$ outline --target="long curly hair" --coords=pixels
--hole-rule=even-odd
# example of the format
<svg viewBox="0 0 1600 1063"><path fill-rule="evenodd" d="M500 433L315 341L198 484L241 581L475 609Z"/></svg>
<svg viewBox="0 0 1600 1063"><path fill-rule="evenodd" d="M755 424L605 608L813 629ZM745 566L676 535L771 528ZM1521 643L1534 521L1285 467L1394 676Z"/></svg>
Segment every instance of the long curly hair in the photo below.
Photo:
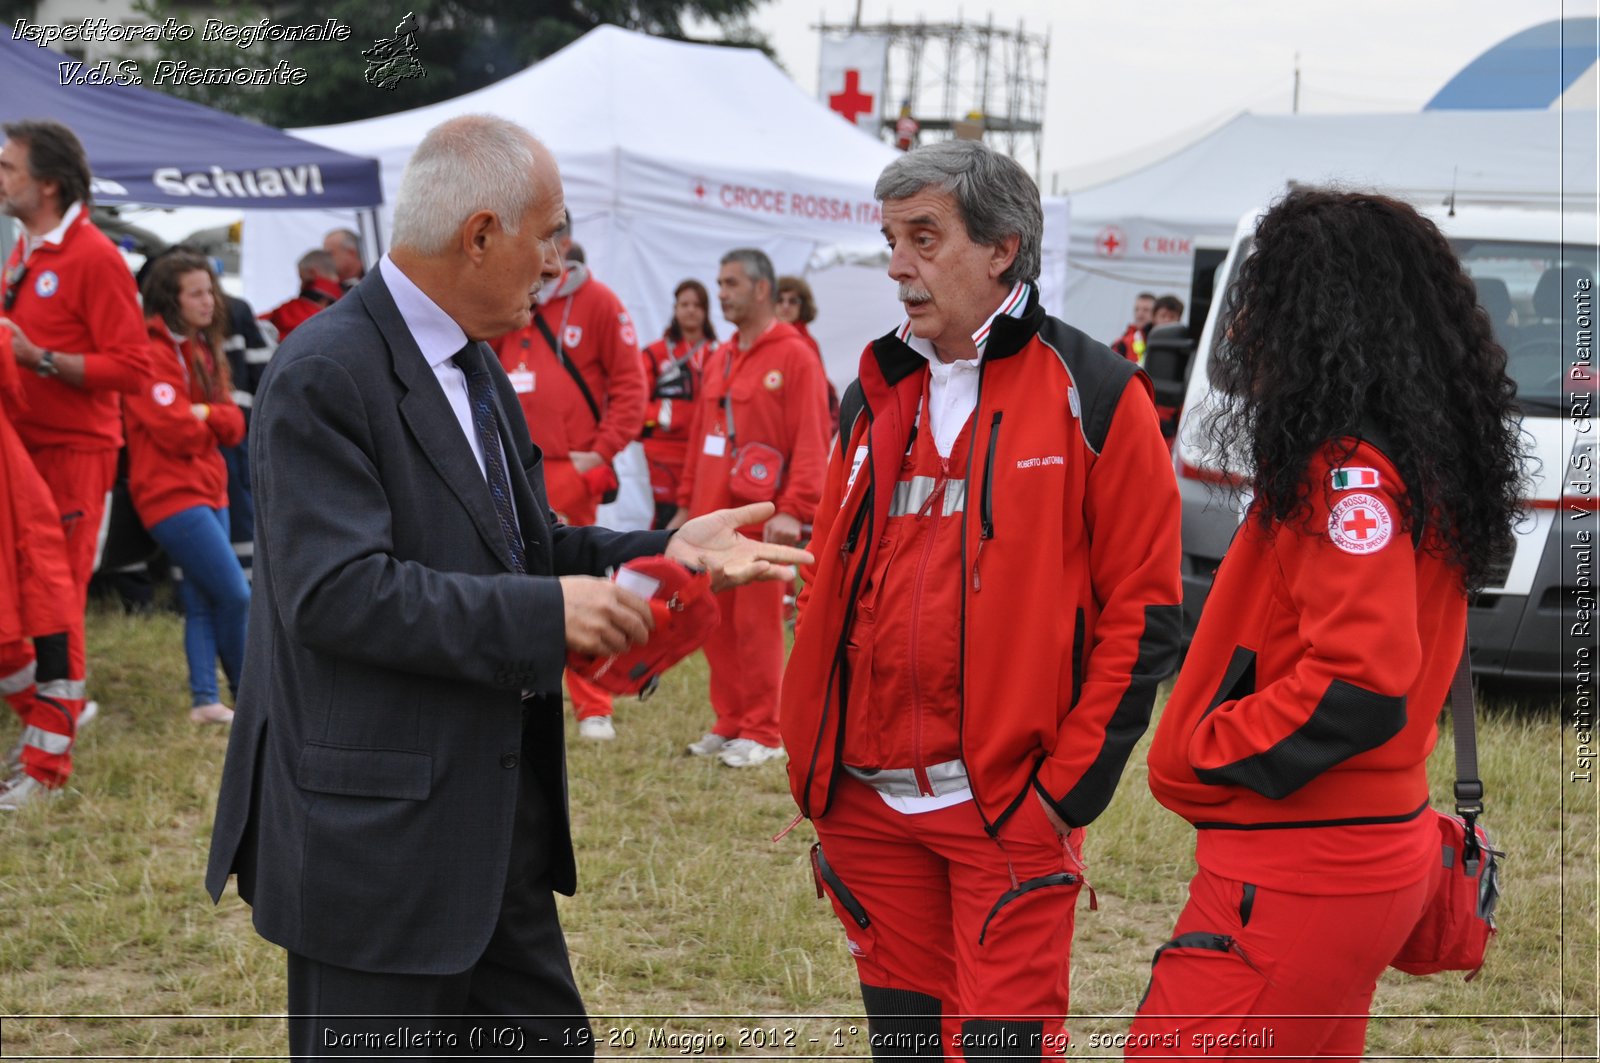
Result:
<svg viewBox="0 0 1600 1063"><path fill-rule="evenodd" d="M1510 552L1521 500L1523 442L1506 357L1457 257L1435 225L1402 202L1372 193L1304 187L1290 192L1260 219L1252 252L1224 300L1221 342L1212 369L1216 405L1203 424L1212 459L1249 475L1255 498L1254 512L1263 525L1302 523L1310 517L1308 462L1325 444L1343 439L1348 459L1359 436L1379 444L1405 481L1402 524L1453 564L1468 591L1484 586L1496 561Z"/></svg>
<svg viewBox="0 0 1600 1063"><path fill-rule="evenodd" d="M182 339L192 331L183 320L179 302L182 279L190 273L205 272L216 297L212 322L196 334L205 346L211 360L193 356L187 359L190 371L194 373L203 393L213 402L232 389L228 360L220 355L227 318L221 287L207 257L185 249L175 249L155 257L141 284L141 294L146 314L161 317L174 336Z"/></svg>

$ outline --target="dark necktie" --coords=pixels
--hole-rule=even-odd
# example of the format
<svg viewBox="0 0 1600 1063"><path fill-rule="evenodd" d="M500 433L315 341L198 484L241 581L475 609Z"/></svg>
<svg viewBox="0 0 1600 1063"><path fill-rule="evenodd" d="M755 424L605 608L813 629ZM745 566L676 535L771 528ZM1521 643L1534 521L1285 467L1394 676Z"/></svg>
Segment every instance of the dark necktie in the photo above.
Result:
<svg viewBox="0 0 1600 1063"><path fill-rule="evenodd" d="M494 507L511 553L515 572L527 572L525 549L516 519L513 499L500 443L492 380L479 344L470 340L465 347L453 357L453 361L465 373L474 427L483 453L487 480Z"/></svg>

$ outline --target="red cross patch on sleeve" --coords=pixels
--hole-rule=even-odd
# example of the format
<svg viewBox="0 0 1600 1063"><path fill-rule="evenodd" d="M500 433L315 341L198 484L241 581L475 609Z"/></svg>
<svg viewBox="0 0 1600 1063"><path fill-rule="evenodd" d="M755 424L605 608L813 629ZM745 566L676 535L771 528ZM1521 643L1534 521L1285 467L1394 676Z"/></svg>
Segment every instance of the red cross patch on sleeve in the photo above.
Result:
<svg viewBox="0 0 1600 1063"><path fill-rule="evenodd" d="M1334 545L1348 553L1359 555L1370 554L1382 549L1392 538L1394 521L1384 501L1373 495L1365 493L1354 493L1343 498L1331 509L1328 527L1329 536Z"/></svg>

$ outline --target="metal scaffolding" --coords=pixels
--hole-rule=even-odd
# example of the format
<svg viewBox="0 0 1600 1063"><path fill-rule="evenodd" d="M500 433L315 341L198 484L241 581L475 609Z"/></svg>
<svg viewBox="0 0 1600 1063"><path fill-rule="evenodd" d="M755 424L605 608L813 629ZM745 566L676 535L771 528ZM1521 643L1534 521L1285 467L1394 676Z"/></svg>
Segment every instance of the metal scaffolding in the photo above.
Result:
<svg viewBox="0 0 1600 1063"><path fill-rule="evenodd" d="M883 136L892 141L902 105L908 104L913 118L920 124L922 143L955 135L958 122L966 126L974 113L982 116L983 140L1028 167L1038 181L1042 163L1042 132L1046 96L1049 34L1028 33L1020 21L1015 29L995 27L992 14L986 23L950 22L823 23L816 26L821 38L854 34L881 36L889 41L878 119Z"/></svg>

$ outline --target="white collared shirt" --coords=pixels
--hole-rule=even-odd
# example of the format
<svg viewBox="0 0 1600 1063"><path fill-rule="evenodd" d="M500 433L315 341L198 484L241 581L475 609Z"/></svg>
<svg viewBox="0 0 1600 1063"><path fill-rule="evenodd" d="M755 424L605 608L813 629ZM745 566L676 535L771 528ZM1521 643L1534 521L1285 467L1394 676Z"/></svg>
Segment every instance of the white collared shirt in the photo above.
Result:
<svg viewBox="0 0 1600 1063"><path fill-rule="evenodd" d="M425 293L385 254L378 263L378 268L411 335L436 377L487 482L487 472L481 445L474 425L465 374L451 359L467 344L467 336L458 324Z"/></svg>
<svg viewBox="0 0 1600 1063"><path fill-rule="evenodd" d="M956 438L977 405L980 367L994 319L1003 315L1020 318L1027 306L1029 286L1026 282L1018 282L999 306L972 335L977 351L975 358L957 360L947 363L940 360L931 342L911 334L909 319L899 330L901 340L929 360L931 373L927 415L938 455L948 459Z"/></svg>
<svg viewBox="0 0 1600 1063"><path fill-rule="evenodd" d="M56 227L36 238L31 236L25 228L22 235L23 247L23 261L26 261L37 247L47 244L58 246L63 242L67 230L82 211L81 204L76 201L69 206Z"/></svg>

